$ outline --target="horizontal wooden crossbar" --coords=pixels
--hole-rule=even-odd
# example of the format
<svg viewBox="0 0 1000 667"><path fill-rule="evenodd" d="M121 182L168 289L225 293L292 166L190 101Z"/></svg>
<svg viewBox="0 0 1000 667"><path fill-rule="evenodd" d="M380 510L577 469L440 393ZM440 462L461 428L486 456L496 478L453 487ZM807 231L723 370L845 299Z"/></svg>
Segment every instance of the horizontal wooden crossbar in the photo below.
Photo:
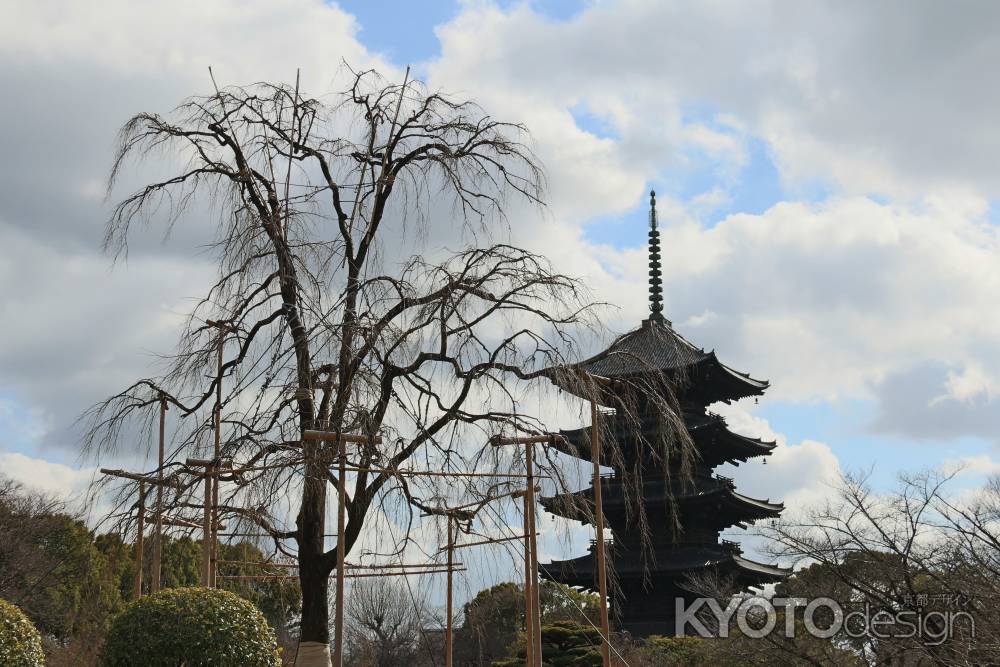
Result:
<svg viewBox="0 0 1000 667"><path fill-rule="evenodd" d="M527 475L512 473L474 472L425 471L409 469L395 469L350 467L346 467L345 472L367 472L409 476L455 477L471 477L476 478L481 477L498 478L525 479ZM547 478L547 476L541 475L534 475L533 478Z"/></svg>
<svg viewBox="0 0 1000 667"><path fill-rule="evenodd" d="M100 472L105 475L133 480L156 486L169 486L175 488L181 488L181 483L177 480L170 478L160 480L154 477L150 477L146 475L119 470L101 468Z"/></svg>
<svg viewBox="0 0 1000 667"><path fill-rule="evenodd" d="M515 536L512 536L500 538L494 538L480 541L456 544L451 547L455 549L471 547L521 540L525 539L527 535L519 535ZM445 552L449 547L443 547L437 550L439 552ZM536 536L540 535L540 533L536 532Z"/></svg>
<svg viewBox="0 0 1000 667"><path fill-rule="evenodd" d="M340 434L330 431L308 430L303 432L303 440L312 441L332 441L330 442L342 441L348 444L382 444L382 439L380 435L373 438L352 434Z"/></svg>
<svg viewBox="0 0 1000 667"><path fill-rule="evenodd" d="M447 567L442 569L428 570L416 570L393 572L389 572L381 571L377 572L345 573L344 578L382 577L389 576L415 576L427 574L437 574L450 572ZM286 581L299 580L299 576L285 575L218 575L216 579L223 580L284 580ZM457 572L466 571L466 568L451 568L451 572Z"/></svg>
<svg viewBox="0 0 1000 667"><path fill-rule="evenodd" d="M401 564L380 564L366 565L349 563L344 565L346 570L387 570L398 569L402 570L431 569L439 569L443 567L441 563ZM296 569L300 566L295 563L280 563L260 561L218 560L219 564L248 566L273 567ZM455 567L462 566L462 563L454 563Z"/></svg>
<svg viewBox="0 0 1000 667"><path fill-rule="evenodd" d="M556 437L562 437L555 434L543 434L545 435L533 436L509 437L497 437L490 440L494 446L502 446L518 444L536 444L553 443Z"/></svg>

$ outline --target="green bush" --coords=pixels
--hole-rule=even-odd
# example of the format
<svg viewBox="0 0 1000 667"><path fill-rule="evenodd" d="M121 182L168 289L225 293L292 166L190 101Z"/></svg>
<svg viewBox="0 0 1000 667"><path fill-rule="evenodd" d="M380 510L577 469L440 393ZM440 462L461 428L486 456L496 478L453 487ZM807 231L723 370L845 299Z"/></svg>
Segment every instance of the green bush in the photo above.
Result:
<svg viewBox="0 0 1000 667"><path fill-rule="evenodd" d="M24 613L16 606L0 598L0 665L7 667L42 667L44 663L44 655L41 642L40 634Z"/></svg>
<svg viewBox="0 0 1000 667"><path fill-rule="evenodd" d="M541 627L542 667L600 667L602 663L600 632L595 627L565 620L559 620ZM491 667L518 667L525 663L525 646L522 635L515 648L515 656L503 660L493 661Z"/></svg>
<svg viewBox="0 0 1000 667"><path fill-rule="evenodd" d="M193 667L205 665L243 667L277 667L280 662L275 636L262 613L248 601L229 591L200 588L177 588L164 590L134 602L114 620L102 652L101 664L105 667Z"/></svg>
<svg viewBox="0 0 1000 667"><path fill-rule="evenodd" d="M684 665L686 667L707 667L717 661L710 654L710 644L704 639L696 637L669 637L654 635L647 638L640 650L641 654L650 658L656 664Z"/></svg>

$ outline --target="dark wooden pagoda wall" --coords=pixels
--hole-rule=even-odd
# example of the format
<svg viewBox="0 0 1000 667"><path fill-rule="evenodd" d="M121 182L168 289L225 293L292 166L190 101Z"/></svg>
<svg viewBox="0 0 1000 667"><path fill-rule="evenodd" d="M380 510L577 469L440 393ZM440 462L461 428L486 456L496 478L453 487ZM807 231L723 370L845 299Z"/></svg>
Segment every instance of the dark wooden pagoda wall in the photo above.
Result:
<svg viewBox="0 0 1000 667"><path fill-rule="evenodd" d="M720 532L726 527L749 518L737 515L729 516L692 498L680 505L681 531L673 532L669 507L679 493L690 495L691 489L682 490L678 461L669 462L665 473L662 461L655 470L648 460L643 462L644 473L643 502L655 564L648 578L641 569L627 564L639 563L642 550L641 528L633 515L628 522L623 498L625 479L620 465L610 464L616 475L602 479L605 518L614 540L612 559L619 588L612 600L612 611L618 626L639 637L653 634L670 635L674 633L675 598L693 599L694 595L685 589L686 571L671 572L678 548L688 554L693 546L717 554L725 550L738 552L733 546L720 543ZM640 449L634 439L627 436L628 428L619 417L607 417L615 422L609 425L621 449L626 471L635 469ZM702 392L695 392L694 401L683 400L685 417L703 422L707 419L706 406L698 402ZM699 458L692 468L696 483L714 484L713 469L719 462L709 465ZM662 421L653 414L642 419L643 435L648 444L657 442ZM692 437L697 451L706 446L702 439ZM672 486L668 487L663 480L665 474L670 474ZM669 488L675 497L666 498ZM592 498L592 488L585 493Z"/></svg>

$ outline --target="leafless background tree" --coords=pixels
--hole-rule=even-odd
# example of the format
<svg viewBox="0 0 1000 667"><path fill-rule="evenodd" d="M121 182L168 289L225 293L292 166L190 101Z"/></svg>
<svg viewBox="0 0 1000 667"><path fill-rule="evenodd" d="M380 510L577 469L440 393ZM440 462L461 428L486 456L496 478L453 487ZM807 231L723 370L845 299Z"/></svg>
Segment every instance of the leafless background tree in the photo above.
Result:
<svg viewBox="0 0 1000 667"><path fill-rule="evenodd" d="M957 471L900 475L896 490L883 494L873 493L865 475L846 475L831 500L806 513L780 520L762 529L774 554L809 565L777 589L779 595L809 597L825 596L841 602L848 611L867 609L869 617L882 611L920 626L917 636L905 636L909 629L897 621L877 627L884 637L868 632L854 638L841 634L821 643L801 632L796 640L775 639L775 647L807 664L830 664L831 650L843 660L845 651L872 665L958 665L991 664L1000 653L1000 485L996 477L981 488L959 492L950 488Z"/></svg>
<svg viewBox="0 0 1000 667"><path fill-rule="evenodd" d="M422 664L420 651L423 634L431 625L424 602L418 598L397 578L376 577L359 579L350 586L346 605L347 663L359 667L389 667Z"/></svg>

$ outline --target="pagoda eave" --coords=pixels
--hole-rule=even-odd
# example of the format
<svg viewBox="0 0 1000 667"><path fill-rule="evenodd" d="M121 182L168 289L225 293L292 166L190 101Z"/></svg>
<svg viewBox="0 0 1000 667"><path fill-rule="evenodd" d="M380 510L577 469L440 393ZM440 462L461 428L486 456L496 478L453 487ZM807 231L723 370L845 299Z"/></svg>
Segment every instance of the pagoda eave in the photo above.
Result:
<svg viewBox="0 0 1000 667"><path fill-rule="evenodd" d="M639 578L664 581L678 579L691 573L714 569L750 585L778 582L790 575L791 569L756 561L743 557L739 549L730 544L696 545L657 554L655 561L650 562L634 559L614 559L615 575L622 581ZM594 583L595 558L592 552L577 558L552 562L543 566L542 573L546 578L572 586L592 587Z"/></svg>

